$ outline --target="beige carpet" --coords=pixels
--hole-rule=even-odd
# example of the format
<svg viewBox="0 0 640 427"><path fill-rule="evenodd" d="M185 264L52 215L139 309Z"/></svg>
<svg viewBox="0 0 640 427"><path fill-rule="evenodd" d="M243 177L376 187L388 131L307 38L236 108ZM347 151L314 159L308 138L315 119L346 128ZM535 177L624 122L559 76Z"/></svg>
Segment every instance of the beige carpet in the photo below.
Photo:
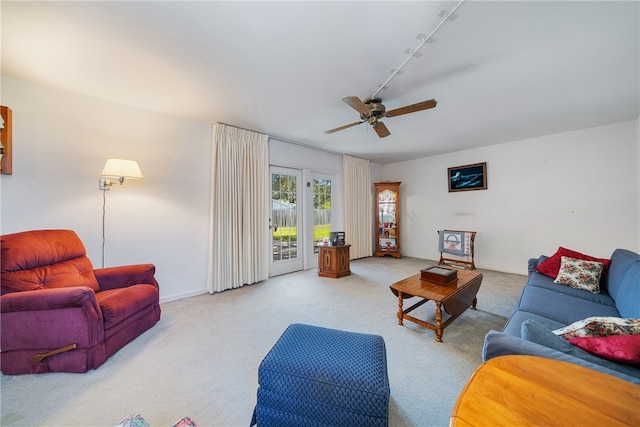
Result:
<svg viewBox="0 0 640 427"><path fill-rule="evenodd" d="M154 427L169 426L186 415L201 426L248 426L256 399L258 364L290 323L304 323L333 328L382 335L386 341L391 395L389 426L447 426L455 400L472 372L481 362L481 351L484 335L491 329L502 329L527 278L523 276L480 270L485 276L478 297L478 310L468 310L445 330L442 343L435 343L434 332L409 322L403 327L397 326L397 300L388 288L390 284L436 263L412 258L369 258L351 262L352 275L341 279L319 278L315 269L276 277L262 283L212 295L203 295L164 304L162 318L157 325L114 355L102 367L84 374L50 374L1 377L1 426L112 426L127 415L140 414ZM417 317L433 318L434 304L429 302L415 312Z"/></svg>

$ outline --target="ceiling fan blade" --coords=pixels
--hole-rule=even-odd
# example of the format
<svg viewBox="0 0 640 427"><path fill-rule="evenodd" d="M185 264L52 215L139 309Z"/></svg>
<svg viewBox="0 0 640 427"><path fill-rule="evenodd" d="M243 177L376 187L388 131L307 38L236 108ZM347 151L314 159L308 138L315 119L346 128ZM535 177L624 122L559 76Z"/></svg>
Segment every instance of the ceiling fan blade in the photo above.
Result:
<svg viewBox="0 0 640 427"><path fill-rule="evenodd" d="M356 96L349 96L344 98L343 97L343 101L354 109L360 113L364 115L370 115L371 111L369 108L361 99Z"/></svg>
<svg viewBox="0 0 640 427"><path fill-rule="evenodd" d="M383 138L390 135L390 131L388 129L384 124L384 123L378 121L371 125L380 138Z"/></svg>
<svg viewBox="0 0 640 427"><path fill-rule="evenodd" d="M429 100L410 105L391 110L386 113L386 117L393 117L405 114L411 113L428 109L433 108L438 104L435 99Z"/></svg>
<svg viewBox="0 0 640 427"><path fill-rule="evenodd" d="M325 134L329 134L346 129L359 124L363 123L363 121L357 121L359 122L354 122L346 125L335 128L330 130L324 131Z"/></svg>

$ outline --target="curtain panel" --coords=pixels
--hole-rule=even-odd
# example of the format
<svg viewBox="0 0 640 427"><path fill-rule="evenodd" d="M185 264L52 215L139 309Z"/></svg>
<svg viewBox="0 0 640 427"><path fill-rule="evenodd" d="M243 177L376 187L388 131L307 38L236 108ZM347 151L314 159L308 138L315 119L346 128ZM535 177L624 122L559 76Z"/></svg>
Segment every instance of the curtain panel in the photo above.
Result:
<svg viewBox="0 0 640 427"><path fill-rule="evenodd" d="M350 259L356 259L371 256L373 252L372 215L372 188L370 177L369 160L343 155L343 185L344 227L347 239L351 245L350 252Z"/></svg>
<svg viewBox="0 0 640 427"><path fill-rule="evenodd" d="M258 133L215 122L213 128L210 211L209 256L208 277L207 286L209 294L239 287L267 279L269 270L270 238L268 226L269 222L269 170L268 135Z"/></svg>

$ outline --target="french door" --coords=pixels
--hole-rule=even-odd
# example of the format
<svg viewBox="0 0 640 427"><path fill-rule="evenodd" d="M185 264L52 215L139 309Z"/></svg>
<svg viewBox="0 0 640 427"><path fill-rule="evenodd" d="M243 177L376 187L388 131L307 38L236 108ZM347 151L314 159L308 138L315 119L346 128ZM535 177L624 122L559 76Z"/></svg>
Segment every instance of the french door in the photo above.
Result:
<svg viewBox="0 0 640 427"><path fill-rule="evenodd" d="M313 190L313 234L314 248L313 252L316 257L319 251L319 246L325 239L329 239L331 231L335 231L333 227L332 188L332 179L323 175L317 174L313 174L312 184Z"/></svg>
<svg viewBox="0 0 640 427"><path fill-rule="evenodd" d="M270 170L271 174L271 217L270 224L272 249L270 271L269 275L273 276L287 273L303 269L303 243L302 188L302 174L301 170L271 166Z"/></svg>

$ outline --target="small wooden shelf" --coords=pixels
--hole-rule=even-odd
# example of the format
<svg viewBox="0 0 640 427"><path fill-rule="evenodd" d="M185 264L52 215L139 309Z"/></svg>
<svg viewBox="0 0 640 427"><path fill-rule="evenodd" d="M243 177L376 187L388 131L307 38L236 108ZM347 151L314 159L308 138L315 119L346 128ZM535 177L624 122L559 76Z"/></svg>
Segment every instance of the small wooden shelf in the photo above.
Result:
<svg viewBox="0 0 640 427"><path fill-rule="evenodd" d="M347 244L348 245L334 246L319 246L318 264L319 270L318 275L322 277L338 278L350 275L351 274L350 269L349 249L351 245Z"/></svg>

